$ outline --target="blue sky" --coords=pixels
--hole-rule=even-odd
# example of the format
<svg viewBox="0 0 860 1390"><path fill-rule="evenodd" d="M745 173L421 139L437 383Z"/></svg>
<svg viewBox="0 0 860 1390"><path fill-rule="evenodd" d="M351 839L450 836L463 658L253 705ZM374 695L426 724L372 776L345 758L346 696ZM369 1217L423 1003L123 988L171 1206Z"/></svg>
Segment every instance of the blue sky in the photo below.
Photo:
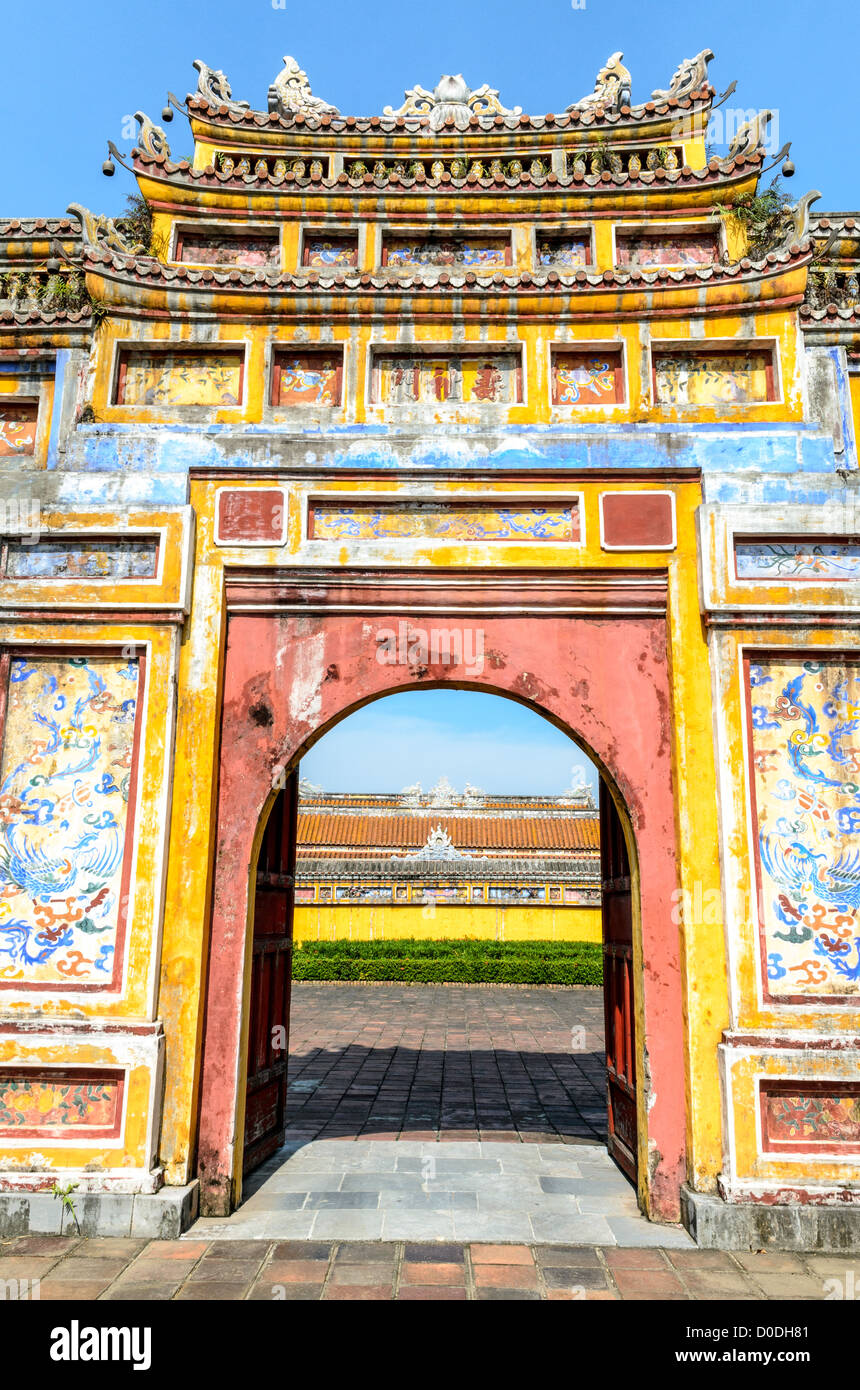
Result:
<svg viewBox="0 0 860 1390"><path fill-rule="evenodd" d="M328 791L397 791L418 781L427 790L444 774L458 790L468 781L491 793L558 795L570 786L572 766L582 767L589 784L596 790L598 774L588 759L564 733L526 707L499 696L459 690L427 690L392 695L365 706L325 734L302 761L301 775Z"/></svg>
<svg viewBox="0 0 860 1390"><path fill-rule="evenodd" d="M121 212L133 182L120 170L112 182L100 174L108 137L122 149L131 148L132 114L140 108L157 122L168 88L181 97L196 86L195 57L226 71L236 95L265 110L267 88L289 52L307 69L316 92L348 114L371 115L402 101L403 90L417 83L432 89L442 72L462 73L474 88L485 82L499 89L504 102L534 113L560 110L592 89L597 69L619 48L633 75L633 100L646 100L655 87L666 86L678 61L708 46L717 54L710 73L719 93L737 78L734 106L777 110L780 141L792 140L797 173L792 186L798 195L814 186L824 193L819 209L845 210L860 205L856 152L856 99L851 71L860 22L857 0L784 0L778 7L753 0L722 0L719 5L635 0L584 0L585 8L574 8L571 0L506 0L466 5L460 0L433 0L432 5L407 5L401 0L330 0L310 5L306 0L231 0L149 0L142 6L95 0L44 0L38 4L7 5L3 26L5 61L0 94L3 182L0 216L59 215L72 200L109 213ZM168 131L175 154L189 153L191 143L184 118L177 116Z"/></svg>

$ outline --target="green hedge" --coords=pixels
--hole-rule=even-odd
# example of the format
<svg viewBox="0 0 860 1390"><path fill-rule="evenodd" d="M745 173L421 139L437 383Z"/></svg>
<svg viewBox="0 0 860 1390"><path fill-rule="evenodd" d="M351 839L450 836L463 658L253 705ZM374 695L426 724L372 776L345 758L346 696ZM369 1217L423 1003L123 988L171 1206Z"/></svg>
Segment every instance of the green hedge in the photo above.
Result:
<svg viewBox="0 0 860 1390"><path fill-rule="evenodd" d="M573 941L496 942L468 939L435 941L403 938L397 940L308 942L296 945L293 974L296 980L321 981L382 981L412 983L489 983L512 984L602 985L602 953L600 943Z"/></svg>

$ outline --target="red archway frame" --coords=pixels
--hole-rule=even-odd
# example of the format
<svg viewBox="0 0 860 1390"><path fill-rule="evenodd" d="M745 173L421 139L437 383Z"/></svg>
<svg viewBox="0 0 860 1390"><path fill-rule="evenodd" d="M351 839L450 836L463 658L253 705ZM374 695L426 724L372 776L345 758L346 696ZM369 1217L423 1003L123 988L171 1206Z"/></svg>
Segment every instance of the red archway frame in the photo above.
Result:
<svg viewBox="0 0 860 1390"><path fill-rule="evenodd" d="M685 1176L685 1088L679 929L673 918L673 893L678 883L672 776L671 709L665 615L665 576L613 574L612 580L567 572L480 574L292 571L277 578L237 577L228 584L229 621L224 683L216 854L199 1111L198 1162L203 1212L226 1216L237 1202L242 1140L251 867L261 820L279 771L294 764L327 728L372 699L407 688L451 684L508 696L533 707L587 748L625 805L638 861L641 974L639 979L640 1043L648 1062L638 1070L647 1133L640 1134L640 1170L648 1213L657 1220L678 1221L680 1188ZM397 629L402 620L412 629L482 629L483 669L465 675L463 665L395 665L379 662L380 633Z"/></svg>

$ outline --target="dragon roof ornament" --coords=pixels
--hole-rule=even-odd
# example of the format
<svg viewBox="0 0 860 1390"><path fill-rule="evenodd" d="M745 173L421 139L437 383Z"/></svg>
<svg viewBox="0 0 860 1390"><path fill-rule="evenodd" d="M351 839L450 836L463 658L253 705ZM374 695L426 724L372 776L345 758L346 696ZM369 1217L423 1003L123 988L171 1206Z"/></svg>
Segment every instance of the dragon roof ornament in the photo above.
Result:
<svg viewBox="0 0 860 1390"><path fill-rule="evenodd" d="M139 129L136 141L137 147L145 153L156 158L162 158L166 160L170 158L170 147L165 133L162 127L156 125L141 111L136 111L133 118L138 122Z"/></svg>
<svg viewBox="0 0 860 1390"><path fill-rule="evenodd" d="M193 60L193 66L198 72L197 96L202 97L210 106L217 107L223 106L235 111L249 110L249 102L234 100L229 81L223 71L213 69L201 60Z"/></svg>
<svg viewBox="0 0 860 1390"><path fill-rule="evenodd" d="M681 100L704 87L708 80L708 65L715 57L713 50L705 49L693 58L683 60L673 74L668 89L657 89L652 92L651 100L656 102L671 99Z"/></svg>
<svg viewBox="0 0 860 1390"><path fill-rule="evenodd" d="M284 69L275 79L268 92L268 111L283 115L293 115L299 113L316 117L324 114L339 115L338 108L318 97L314 96L306 73L294 58L288 55L283 57Z"/></svg>
<svg viewBox="0 0 860 1390"><path fill-rule="evenodd" d="M478 89L471 90L462 75L442 75L433 93L418 85L406 91L404 104L397 110L387 105L382 113L388 117L427 117L431 131L435 133L451 123L460 131L467 129L472 116L518 116L523 113L521 106L508 109L501 104L498 91L484 84Z"/></svg>
<svg viewBox="0 0 860 1390"><path fill-rule="evenodd" d="M732 160L740 156L747 157L755 153L764 145L768 127L774 114L769 110L763 110L750 120L739 127L730 144L727 159Z"/></svg>
<svg viewBox="0 0 860 1390"><path fill-rule="evenodd" d="M579 100L568 105L566 111L584 111L599 108L609 111L618 111L624 105L631 105L631 73L622 63L623 53L619 51L611 55L604 66L599 70L593 91Z"/></svg>
<svg viewBox="0 0 860 1390"><path fill-rule="evenodd" d="M800 198L796 204L786 210L787 233L783 246L787 248L794 243L801 244L811 236L811 226L810 209L812 204L820 199L823 195L817 190L811 190Z"/></svg>
<svg viewBox="0 0 860 1390"><path fill-rule="evenodd" d="M102 214L97 214L77 203L72 203L66 209L67 213L74 215L81 224L82 243L84 250L89 248L101 251L105 250L114 251L127 256L137 256L145 251L142 243L129 243L120 232L113 220Z"/></svg>

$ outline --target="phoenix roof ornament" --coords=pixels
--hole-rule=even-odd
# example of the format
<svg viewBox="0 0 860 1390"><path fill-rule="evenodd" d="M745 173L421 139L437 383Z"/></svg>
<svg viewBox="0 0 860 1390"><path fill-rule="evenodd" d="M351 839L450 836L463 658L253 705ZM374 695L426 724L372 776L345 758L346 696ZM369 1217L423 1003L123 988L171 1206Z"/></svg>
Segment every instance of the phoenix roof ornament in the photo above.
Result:
<svg viewBox="0 0 860 1390"><path fill-rule="evenodd" d="M701 89L708 83L708 64L714 60L715 54L709 49L704 49L695 58L683 60L674 72L668 89L657 89L651 93L651 101L665 101L669 99L682 99Z"/></svg>
<svg viewBox="0 0 860 1390"><path fill-rule="evenodd" d="M507 109L501 104L498 91L484 84L478 89L471 90L461 74L455 75L443 75L432 93L419 85L406 91L404 104L397 110L387 105L382 113L388 117L428 117L430 128L435 134L446 125L452 124L460 131L467 129L472 116L518 116L523 112L521 107Z"/></svg>
<svg viewBox="0 0 860 1390"><path fill-rule="evenodd" d="M194 60L193 67L199 72L197 94L211 106L216 107L223 106L236 111L249 109L249 103L233 99L230 83L223 71L213 69L201 60Z"/></svg>
<svg viewBox="0 0 860 1390"><path fill-rule="evenodd" d="M326 114L339 115L338 109L312 93L311 87L306 73L292 56L283 56L284 69L275 79L268 92L268 110L285 116L300 113L313 116Z"/></svg>
<svg viewBox="0 0 860 1390"><path fill-rule="evenodd" d="M773 116L772 110L763 110L750 120L739 127L730 144L727 159L731 160L740 156L746 157L756 153L764 144L767 131Z"/></svg>
<svg viewBox="0 0 860 1390"><path fill-rule="evenodd" d="M624 105L631 105L631 73L622 63L623 53L619 51L611 55L604 66L598 72L593 92L566 107L566 111L579 111L600 108L609 111L617 111Z"/></svg>

